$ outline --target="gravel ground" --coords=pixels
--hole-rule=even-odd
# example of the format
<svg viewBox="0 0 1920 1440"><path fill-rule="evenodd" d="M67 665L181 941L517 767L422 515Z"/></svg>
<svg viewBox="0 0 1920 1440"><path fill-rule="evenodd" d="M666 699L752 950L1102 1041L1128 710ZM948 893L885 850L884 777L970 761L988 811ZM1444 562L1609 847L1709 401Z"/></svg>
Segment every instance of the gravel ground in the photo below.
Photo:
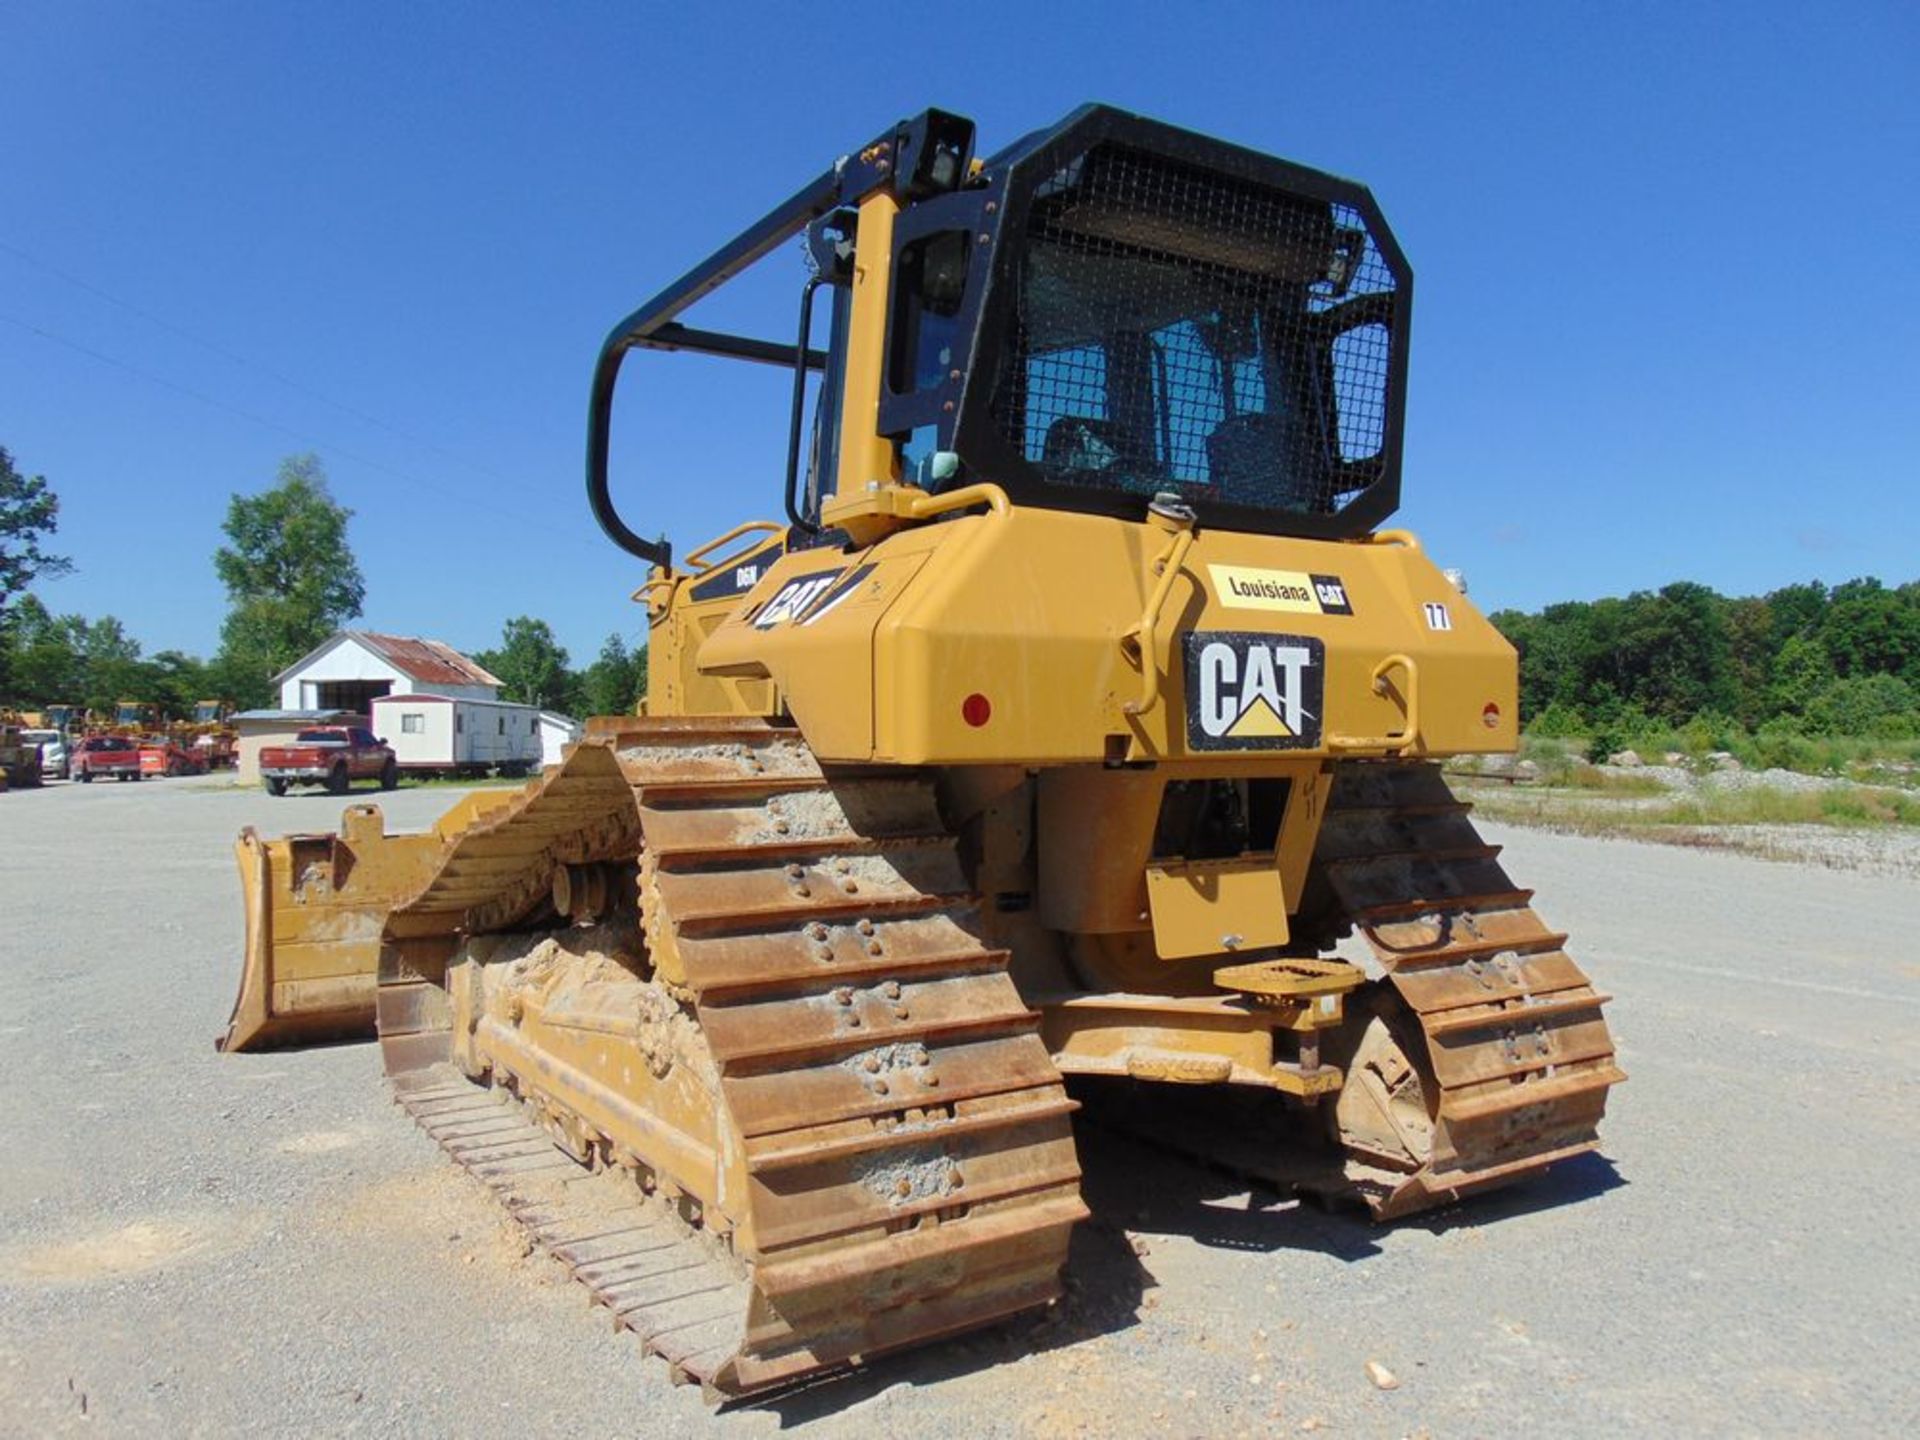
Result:
<svg viewBox="0 0 1920 1440"><path fill-rule="evenodd" d="M1864 825L1752 824L1664 825L1643 828L1637 838L1644 843L1733 850L1754 857L1920 881L1920 828L1889 824ZM1582 832L1618 819L1623 812L1660 812L1672 803L1673 794L1623 794L1583 789L1493 783L1457 775L1453 782L1486 818L1497 817L1509 823L1543 830ZM1645 769L1621 774L1683 775L1687 772ZM1795 776L1815 788L1827 788L1829 783L1817 777ZM1748 777L1754 780L1790 772L1769 771ZM1740 776L1692 778L1737 781Z"/></svg>
<svg viewBox="0 0 1920 1440"><path fill-rule="evenodd" d="M1703 792L1723 791L1734 792L1767 789L1795 792L1813 792L1862 788L1891 789L1895 787L1861 787L1861 782L1843 777L1811 775L1779 768L1760 770L1709 770L1704 772L1676 766L1644 765L1639 767L1609 768L1608 774L1653 778L1672 790Z"/></svg>
<svg viewBox="0 0 1920 1440"><path fill-rule="evenodd" d="M1702 827L1692 832L1705 843L1726 846L1768 858L1920 881L1920 829L1892 826L1848 828L1805 825L1746 825Z"/></svg>
<svg viewBox="0 0 1920 1440"><path fill-rule="evenodd" d="M1631 1082L1616 1092L1603 1159L1580 1161L1529 1187L1386 1230L1297 1208L1089 1125L1082 1133L1090 1199L1102 1218L1077 1234L1067 1304L1050 1319L999 1328L776 1403L709 1415L693 1390L677 1390L540 1258L526 1256L490 1200L387 1103L370 1046L222 1058L210 1046L231 1002L240 920L227 841L243 822L275 830L329 827L340 803L175 784L51 788L0 796L0 957L13 999L1 1021L15 1085L0 1130L0 1431L9 1434L476 1434L510 1426L558 1434L1247 1434L1337 1434L1900 1433L1920 1410L1912 1347L1920 1329L1920 1220L1912 1203L1920 1177L1920 887L1905 881L1691 851L1488 827L1605 990ZM396 825L421 825L456 797L438 789L383 799ZM1376 1389L1369 1360L1399 1379Z"/></svg>

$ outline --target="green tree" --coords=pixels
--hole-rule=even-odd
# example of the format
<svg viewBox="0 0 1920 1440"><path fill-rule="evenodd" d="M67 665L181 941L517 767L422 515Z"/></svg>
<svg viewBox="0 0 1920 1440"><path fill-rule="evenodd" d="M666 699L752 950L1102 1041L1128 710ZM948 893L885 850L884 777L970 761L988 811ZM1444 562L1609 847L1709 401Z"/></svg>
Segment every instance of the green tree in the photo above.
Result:
<svg viewBox="0 0 1920 1440"><path fill-rule="evenodd" d="M1886 673L1838 678L1807 705L1808 727L1817 733L1897 739L1912 738L1916 732L1916 712L1920 710L1920 695L1899 676Z"/></svg>
<svg viewBox="0 0 1920 1440"><path fill-rule="evenodd" d="M1756 729L1771 713L1766 704L1771 672L1773 616L1769 602L1765 598L1748 597L1729 601L1726 613L1730 661L1730 678L1737 699L1736 718L1749 729Z"/></svg>
<svg viewBox="0 0 1920 1440"><path fill-rule="evenodd" d="M76 627L73 631L82 662L84 703L99 713L111 714L122 699L154 704L158 697L151 693L150 675L140 661L141 647L117 618L108 615L90 623L78 616L63 617Z"/></svg>
<svg viewBox="0 0 1920 1440"><path fill-rule="evenodd" d="M163 656L156 662L142 661L140 646L121 621L110 615L91 622L77 613L54 617L36 597L28 594L14 608L8 639L12 679L5 694L9 703L37 710L56 703L77 704L108 714L122 700L169 704L162 678L177 666ZM169 651L175 661L192 665L188 658Z"/></svg>
<svg viewBox="0 0 1920 1440"><path fill-rule="evenodd" d="M227 590L230 609L222 628L219 667L236 701L247 706L266 702L269 677L318 645L361 611L365 596L364 580L346 539L350 511L333 500L318 458L306 454L283 460L275 486L255 496L233 495L222 529L229 541L214 554L215 570Z"/></svg>
<svg viewBox="0 0 1920 1440"><path fill-rule="evenodd" d="M574 679L568 667L570 658L545 621L523 616L508 619L503 628L501 647L475 655L480 664L503 682L503 699L553 709L567 709L573 697Z"/></svg>
<svg viewBox="0 0 1920 1440"><path fill-rule="evenodd" d="M1820 641L1809 634L1795 633L1787 636L1774 660L1768 698L1770 717L1801 717L1835 679L1831 661Z"/></svg>
<svg viewBox="0 0 1920 1440"><path fill-rule="evenodd" d="M59 501L43 476L24 476L16 468L11 454L0 446L0 611L5 611L36 577L51 578L71 571L71 561L49 553L41 549L41 541L57 531Z"/></svg>
<svg viewBox="0 0 1920 1440"><path fill-rule="evenodd" d="M1538 618L1539 622L1523 662L1523 715L1533 713L1529 706L1561 705L1575 711L1591 713L1596 696L1596 679L1605 658L1605 647L1598 637L1605 617L1588 602L1566 602L1547 607ZM1535 673L1529 682L1526 672L1529 668Z"/></svg>
<svg viewBox="0 0 1920 1440"><path fill-rule="evenodd" d="M67 629L50 613L38 597L28 592L0 617L0 701L19 708L38 709L51 702L76 703L81 691L82 663Z"/></svg>
<svg viewBox="0 0 1920 1440"><path fill-rule="evenodd" d="M1847 678L1914 673L1915 662L1920 660L1920 610L1899 592L1886 589L1879 580L1870 577L1848 581L1833 590L1818 633L1838 675Z"/></svg>
<svg viewBox="0 0 1920 1440"><path fill-rule="evenodd" d="M175 649L155 653L146 663L146 693L159 703L168 715L175 718L191 718L196 704L201 698L219 698L208 695L208 665L196 658Z"/></svg>
<svg viewBox="0 0 1920 1440"><path fill-rule="evenodd" d="M639 697L644 665L644 651L629 653L621 636L616 633L607 636L597 659L584 673L582 686L585 712L590 715L618 715L631 714Z"/></svg>
<svg viewBox="0 0 1920 1440"><path fill-rule="evenodd" d="M1604 729L1609 740L1632 739L1648 726L1687 728L1721 748L1738 730L1787 738L1809 732L1899 738L1909 721L1898 712L1904 698L1920 694L1920 581L1890 589L1875 579L1862 577L1831 588L1817 581L1786 586L1761 597L1726 599L1700 584L1680 583L1619 598L1551 605L1536 613L1504 611L1490 617L1521 653L1521 719L1530 725L1552 713L1551 730L1577 723Z"/></svg>
<svg viewBox="0 0 1920 1440"><path fill-rule="evenodd" d="M1824 584L1814 581L1783 587L1770 593L1765 597L1772 623L1773 645L1776 654L1788 637L1797 634L1810 634L1818 628L1828 602L1828 591Z"/></svg>
<svg viewBox="0 0 1920 1440"><path fill-rule="evenodd" d="M1652 716L1679 724L1706 711L1727 712L1734 708L1731 645L1726 622L1725 600L1708 587L1691 582L1679 582L1664 587L1654 596L1629 596L1632 609L1622 642L1634 653L1635 685L1630 695Z"/></svg>
<svg viewBox="0 0 1920 1440"><path fill-rule="evenodd" d="M202 677L202 695L194 698L214 698L227 700L240 710L277 706L280 698L270 678L277 671L261 660L222 649L204 663Z"/></svg>
<svg viewBox="0 0 1920 1440"><path fill-rule="evenodd" d="M57 531L58 500L42 476L22 476L6 448L0 446L0 695L11 697L15 687L13 672L15 642L13 636L13 603L38 576L53 577L71 571L70 561L42 550L41 541Z"/></svg>

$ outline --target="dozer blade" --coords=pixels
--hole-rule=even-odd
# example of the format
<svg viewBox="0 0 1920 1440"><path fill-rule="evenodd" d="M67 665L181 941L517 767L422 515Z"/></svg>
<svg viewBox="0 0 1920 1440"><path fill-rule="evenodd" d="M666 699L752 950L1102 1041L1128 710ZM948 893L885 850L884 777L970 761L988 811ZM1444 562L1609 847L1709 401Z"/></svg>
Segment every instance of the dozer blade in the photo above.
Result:
<svg viewBox="0 0 1920 1440"><path fill-rule="evenodd" d="M420 889L454 836L476 817L509 800L513 792L490 791L471 794L425 833L387 835L378 805L348 806L338 833L299 834L266 841L251 826L242 831L234 846L243 897L245 932L241 979L229 1022L216 1047L230 1052L374 1037L378 958L389 913Z"/></svg>

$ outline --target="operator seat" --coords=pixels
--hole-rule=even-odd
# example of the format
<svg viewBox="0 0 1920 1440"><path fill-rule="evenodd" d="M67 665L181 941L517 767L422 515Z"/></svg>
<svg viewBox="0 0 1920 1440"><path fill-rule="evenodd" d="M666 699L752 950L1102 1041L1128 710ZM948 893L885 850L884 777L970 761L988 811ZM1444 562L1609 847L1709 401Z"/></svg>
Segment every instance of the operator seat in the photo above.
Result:
<svg viewBox="0 0 1920 1440"><path fill-rule="evenodd" d="M1162 468L1130 428L1118 420L1068 414L1051 421L1045 436L1041 459L1044 467L1071 484L1087 479L1124 488L1150 490L1157 484Z"/></svg>
<svg viewBox="0 0 1920 1440"><path fill-rule="evenodd" d="M1304 451L1298 427L1283 413L1246 411L1226 418L1213 430L1206 443L1209 472L1216 496L1225 502L1301 512L1323 510L1309 457Z"/></svg>

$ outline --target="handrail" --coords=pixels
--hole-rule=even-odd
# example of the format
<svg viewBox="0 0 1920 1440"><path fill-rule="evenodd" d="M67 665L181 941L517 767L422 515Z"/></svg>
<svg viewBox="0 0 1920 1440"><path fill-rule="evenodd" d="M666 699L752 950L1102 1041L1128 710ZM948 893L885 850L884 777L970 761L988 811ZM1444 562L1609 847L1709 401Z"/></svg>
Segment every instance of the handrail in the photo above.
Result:
<svg viewBox="0 0 1920 1440"><path fill-rule="evenodd" d="M777 522L757 520L742 523L688 553L684 558L686 565L697 575L719 568L725 561L706 562L706 557L735 539L752 533L783 533L786 527ZM749 547L742 555L758 547Z"/></svg>
<svg viewBox="0 0 1920 1440"><path fill-rule="evenodd" d="M995 515L1005 516L1011 512L1011 501L1002 487L991 482L979 482L944 492L924 495L913 500L909 510L913 519L924 519L981 504L986 504Z"/></svg>
<svg viewBox="0 0 1920 1440"><path fill-rule="evenodd" d="M1161 678L1153 643L1164 606L1196 536L1190 521L1175 533L1168 549L1157 564L1159 577L1138 623L1120 638L1123 650L1138 658L1142 671L1141 696L1122 707L1128 716L1140 716L1149 713L1158 702Z"/></svg>
<svg viewBox="0 0 1920 1440"><path fill-rule="evenodd" d="M1337 751L1372 750L1386 751L1422 748L1419 718L1419 684L1417 663L1405 653L1393 653L1381 660L1371 672L1371 688L1376 695L1385 696L1388 692L1387 675L1395 668L1405 669L1407 677L1405 700L1406 724L1402 730L1379 736L1356 736L1330 735L1326 741L1328 749Z"/></svg>
<svg viewBox="0 0 1920 1440"><path fill-rule="evenodd" d="M655 542L644 539L629 528L613 505L608 486L608 453L613 393L620 367L628 346L627 336L618 329L608 339L598 356L590 394L587 457L587 487L590 510L605 534L621 549L660 568L670 564L671 548L664 536Z"/></svg>
<svg viewBox="0 0 1920 1440"><path fill-rule="evenodd" d="M1376 531L1363 538L1363 543L1374 544L1387 544L1401 546L1417 553L1421 551L1422 547L1416 535L1410 530L1395 528Z"/></svg>

